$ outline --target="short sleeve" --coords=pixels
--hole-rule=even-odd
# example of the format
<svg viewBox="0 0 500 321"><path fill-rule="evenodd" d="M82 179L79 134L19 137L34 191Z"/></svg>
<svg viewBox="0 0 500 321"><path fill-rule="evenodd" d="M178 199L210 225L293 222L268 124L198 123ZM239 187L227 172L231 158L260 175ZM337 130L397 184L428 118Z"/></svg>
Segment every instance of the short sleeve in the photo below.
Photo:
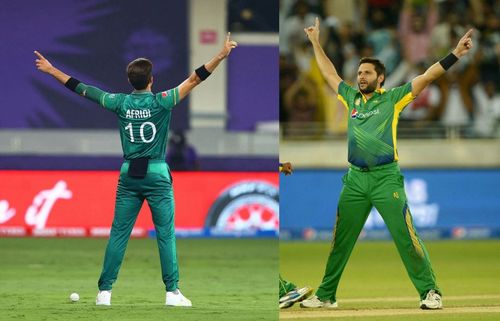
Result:
<svg viewBox="0 0 500 321"><path fill-rule="evenodd" d="M179 103L180 99L179 98L179 91L178 87L165 91L163 91L157 94L156 95L157 100L159 101L161 106L166 108L168 109L172 109L175 105Z"/></svg>
<svg viewBox="0 0 500 321"><path fill-rule="evenodd" d="M349 101L353 99L353 98L357 92L357 90L349 86L344 82L346 81L341 81L339 85L338 94L338 96L337 96L347 109L349 109L348 104Z"/></svg>
<svg viewBox="0 0 500 321"><path fill-rule="evenodd" d="M396 87L388 91L391 100L394 104L394 108L397 110L402 111L409 103L415 99L415 98L412 94L412 89L411 82L409 82L401 86L397 87Z"/></svg>

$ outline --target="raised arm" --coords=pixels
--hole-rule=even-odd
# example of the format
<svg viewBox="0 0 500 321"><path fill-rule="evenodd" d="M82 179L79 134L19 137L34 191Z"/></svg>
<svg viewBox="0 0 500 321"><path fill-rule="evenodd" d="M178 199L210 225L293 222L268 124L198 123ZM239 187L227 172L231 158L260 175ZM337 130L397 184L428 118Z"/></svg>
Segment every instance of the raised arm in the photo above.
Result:
<svg viewBox="0 0 500 321"><path fill-rule="evenodd" d="M228 31L224 45L220 52L216 55L209 61L194 72L184 81L179 85L179 94L181 100L186 96L198 85L210 75L216 68L230 53L238 44L234 41L230 40L230 34Z"/></svg>
<svg viewBox="0 0 500 321"><path fill-rule="evenodd" d="M319 39L319 20L320 19L316 18L315 25L304 29L307 36L312 44L314 51L315 57L320 70L324 78L330 87L338 94L338 87L342 80L338 74L333 64L329 58L328 58L320 44Z"/></svg>
<svg viewBox="0 0 500 321"><path fill-rule="evenodd" d="M418 95L427 86L435 80L444 74L448 68L449 68L463 56L467 54L473 45L471 36L472 38L473 29L470 29L460 40L457 45L455 49L447 56L427 69L423 74L418 76L412 80L412 94L414 97Z"/></svg>
<svg viewBox="0 0 500 321"><path fill-rule="evenodd" d="M71 77L53 66L44 56L37 51L35 50L34 52L37 57L35 61L37 69L52 76L62 84L66 84L67 82Z"/></svg>
<svg viewBox="0 0 500 321"><path fill-rule="evenodd" d="M116 107L117 103L117 99L113 98L109 98L109 93L106 92L96 87L86 85L68 75L52 65L42 54L37 51L33 51L37 57L35 61L37 69L54 77L58 81L69 89L75 92L84 97L102 105L102 106L112 110ZM108 97L106 100L106 95L108 95Z"/></svg>

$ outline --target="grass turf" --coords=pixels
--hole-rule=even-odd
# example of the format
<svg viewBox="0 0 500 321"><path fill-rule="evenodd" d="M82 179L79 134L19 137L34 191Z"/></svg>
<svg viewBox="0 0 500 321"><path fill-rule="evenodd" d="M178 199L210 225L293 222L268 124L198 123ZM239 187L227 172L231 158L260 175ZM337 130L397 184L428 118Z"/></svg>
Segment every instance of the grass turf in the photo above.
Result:
<svg viewBox="0 0 500 321"><path fill-rule="evenodd" d="M106 239L68 239L0 238L0 320L218 320L276 320L279 316L276 302L277 292L278 252L277 240L203 239L182 239L177 241L180 270L180 287L184 295L193 301L193 308L171 308L164 306L165 292L161 277L160 266L156 241L149 239L131 239L118 279L113 288L112 307L96 307L97 280L99 276L106 243ZM73 292L79 293L81 301L74 303L69 302L69 295Z"/></svg>
<svg viewBox="0 0 500 321"><path fill-rule="evenodd" d="M500 240L489 241L448 241L426 242L438 283L444 293L443 300L445 307L500 306L500 255ZM408 277L393 242L358 242L343 274L337 294L340 309L380 309L384 308L401 309L416 309L418 305L418 295ZM284 277L300 286L305 285L318 286L322 278L330 246L328 242L280 242L280 271ZM447 314L423 315L411 315L410 320L500 320L500 313L491 313L469 314L463 313L459 315ZM341 320L400 320L402 316L394 316L346 317ZM307 317L307 310L302 310L296 305L289 310L283 310L282 318L289 312L304 313L304 318L294 318L294 320L312 320ZM323 320L321 317L314 320Z"/></svg>

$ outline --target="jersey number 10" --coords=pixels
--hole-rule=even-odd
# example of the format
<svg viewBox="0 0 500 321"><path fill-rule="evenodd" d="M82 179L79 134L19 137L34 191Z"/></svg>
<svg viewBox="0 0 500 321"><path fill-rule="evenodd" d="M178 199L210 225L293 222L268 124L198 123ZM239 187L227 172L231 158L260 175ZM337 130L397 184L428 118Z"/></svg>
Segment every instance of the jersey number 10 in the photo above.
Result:
<svg viewBox="0 0 500 321"><path fill-rule="evenodd" d="M154 124L155 123L147 122L143 122L140 127L140 132L139 130L141 140L145 143L149 143L153 141L155 137L156 133L156 128ZM146 125L150 126L152 130L152 134L150 138L146 139L144 135L144 129ZM131 142L135 142L133 134L133 130L132 123L128 123L128 124L125 128L125 130L129 129L130 136L130 140Z"/></svg>

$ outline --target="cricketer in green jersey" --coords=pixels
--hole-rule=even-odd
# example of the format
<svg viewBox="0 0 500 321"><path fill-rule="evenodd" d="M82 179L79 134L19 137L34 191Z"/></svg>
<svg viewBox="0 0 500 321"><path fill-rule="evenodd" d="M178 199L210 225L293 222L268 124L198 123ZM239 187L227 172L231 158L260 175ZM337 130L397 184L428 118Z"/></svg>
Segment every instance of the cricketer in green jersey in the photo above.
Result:
<svg viewBox="0 0 500 321"><path fill-rule="evenodd" d="M128 82L135 88L131 94L107 93L95 87L86 85L57 69L36 50L36 67L41 71L51 75L71 90L113 112L118 116L122 149L125 160L121 168L116 197L114 218L106 251L101 275L98 282L99 291L96 300L96 305L110 305L112 284L116 281L131 232L144 200L146 199L151 210L156 232L161 264L162 277L166 290L166 306L192 306L191 301L183 296L178 287L179 279L174 226L174 198L170 171L165 161L167 139L172 109L202 81L207 78L237 45L227 34L222 50L208 62L200 67L178 86L172 89L155 94L151 91L153 83L152 64L148 59L139 58L131 62L127 67Z"/></svg>
<svg viewBox="0 0 500 321"><path fill-rule="evenodd" d="M439 77L472 47L472 28L463 36L454 50L450 54L405 85L389 90L381 88L385 79L385 67L379 60L371 58L362 58L359 64L357 80L357 88L350 87L340 78L333 64L326 55L319 42L319 22L317 18L314 26L303 29L312 44L317 64L326 82L338 94L338 98L348 110L348 158L350 168L343 178L343 186L339 200L332 244L323 279L314 296L302 302L300 307L311 308L337 308L336 293L340 278L357 239L373 206L374 205L384 220L393 239L410 278L418 292L420 297L420 309L438 309L442 308L441 291L436 282L427 251L415 230L404 188L404 181L398 165L396 133L399 114L424 88Z"/></svg>

